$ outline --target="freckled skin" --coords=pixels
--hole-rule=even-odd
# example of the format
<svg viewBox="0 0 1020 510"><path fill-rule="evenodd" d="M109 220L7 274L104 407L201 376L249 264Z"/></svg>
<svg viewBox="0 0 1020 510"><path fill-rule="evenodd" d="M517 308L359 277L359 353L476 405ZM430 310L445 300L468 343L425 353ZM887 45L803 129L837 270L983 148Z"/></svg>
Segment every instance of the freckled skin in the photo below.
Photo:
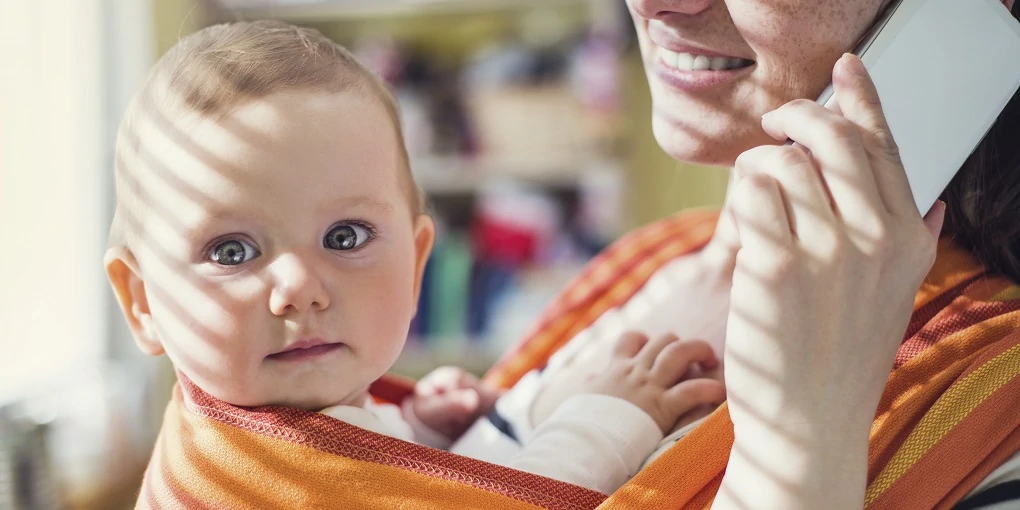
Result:
<svg viewBox="0 0 1020 510"><path fill-rule="evenodd" d="M653 99L653 129L657 140L667 153L679 160L709 165L731 166L740 153L755 146L775 142L761 130L759 120L761 115L797 98L816 98L830 81L833 66L842 53L851 49L872 24L885 0L627 0L637 31ZM737 79L709 90L690 92L676 89L661 81L651 69L658 56L658 49L654 42L667 36L726 55L754 60L754 68Z"/></svg>

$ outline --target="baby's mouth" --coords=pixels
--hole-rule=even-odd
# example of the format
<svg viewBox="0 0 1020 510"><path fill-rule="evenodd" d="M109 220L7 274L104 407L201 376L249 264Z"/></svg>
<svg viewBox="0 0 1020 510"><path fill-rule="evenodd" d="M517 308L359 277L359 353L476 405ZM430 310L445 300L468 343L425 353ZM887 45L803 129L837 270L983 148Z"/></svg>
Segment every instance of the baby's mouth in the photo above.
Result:
<svg viewBox="0 0 1020 510"><path fill-rule="evenodd" d="M319 339L310 339L306 340L302 340L293 344L284 350L268 355L266 359L277 361L299 361L308 360L320 357L336 351L344 347L344 344L340 342L329 342Z"/></svg>

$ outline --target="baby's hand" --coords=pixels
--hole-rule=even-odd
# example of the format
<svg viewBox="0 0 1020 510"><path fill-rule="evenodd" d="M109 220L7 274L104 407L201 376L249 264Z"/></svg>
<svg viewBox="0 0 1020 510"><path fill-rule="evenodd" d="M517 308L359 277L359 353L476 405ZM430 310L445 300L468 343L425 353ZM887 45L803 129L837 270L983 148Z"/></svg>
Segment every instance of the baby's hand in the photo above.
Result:
<svg viewBox="0 0 1020 510"><path fill-rule="evenodd" d="M708 342L700 341L681 341L674 335L668 334L651 341L645 335L637 333L626 333L618 340L613 350L612 357L606 370L590 377L585 383L582 391L612 396L629 401L643 410L657 423L664 434L669 432L682 415L702 405L720 403L726 399L725 387L721 381L707 377L685 378L694 363L702 369L710 370L719 364Z"/></svg>
<svg viewBox="0 0 1020 510"><path fill-rule="evenodd" d="M457 439L475 420L491 411L502 392L484 383L474 376L457 367L441 367L428 374L417 383L412 397L412 409L416 417L425 425L451 440Z"/></svg>

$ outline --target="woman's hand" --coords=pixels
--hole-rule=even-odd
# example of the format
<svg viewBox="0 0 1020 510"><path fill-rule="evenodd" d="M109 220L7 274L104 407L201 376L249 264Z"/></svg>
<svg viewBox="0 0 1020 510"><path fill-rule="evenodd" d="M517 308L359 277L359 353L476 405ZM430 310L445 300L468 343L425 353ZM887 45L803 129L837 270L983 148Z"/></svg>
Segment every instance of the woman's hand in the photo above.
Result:
<svg viewBox="0 0 1020 510"><path fill-rule="evenodd" d="M754 493L754 508L862 508L864 494L868 432L897 349L902 340L912 309L914 296L933 261L945 205L940 203L923 220L918 212L874 86L858 58L847 55L836 64L833 78L840 114L807 100L794 101L762 117L763 129L778 140L792 139L796 145L758 147L740 155L735 166L736 178L725 209L739 243L728 319L724 364L730 410L737 439L716 508L745 505L740 496Z"/></svg>

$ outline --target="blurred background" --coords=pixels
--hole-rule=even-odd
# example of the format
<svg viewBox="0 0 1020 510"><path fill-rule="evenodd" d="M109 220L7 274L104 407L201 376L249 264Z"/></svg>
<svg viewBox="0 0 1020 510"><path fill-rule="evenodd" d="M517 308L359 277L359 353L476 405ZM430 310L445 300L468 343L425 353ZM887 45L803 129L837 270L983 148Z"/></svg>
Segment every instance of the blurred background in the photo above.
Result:
<svg viewBox="0 0 1020 510"><path fill-rule="evenodd" d="M439 227L438 243L426 271L420 312L395 371L416 378L439 364L455 363L479 374L526 332L543 308L592 256L627 230L686 208L720 204L726 183L724 172L678 164L660 151L650 132L650 98L624 0L3 0L0 5L0 243L0 463L0 510L131 508L175 378L167 360L143 357L133 345L101 266L113 204L112 158L115 129L125 107L149 66L181 37L210 24L241 19L276 18L316 28L351 49L390 84L399 99L412 166Z"/></svg>

